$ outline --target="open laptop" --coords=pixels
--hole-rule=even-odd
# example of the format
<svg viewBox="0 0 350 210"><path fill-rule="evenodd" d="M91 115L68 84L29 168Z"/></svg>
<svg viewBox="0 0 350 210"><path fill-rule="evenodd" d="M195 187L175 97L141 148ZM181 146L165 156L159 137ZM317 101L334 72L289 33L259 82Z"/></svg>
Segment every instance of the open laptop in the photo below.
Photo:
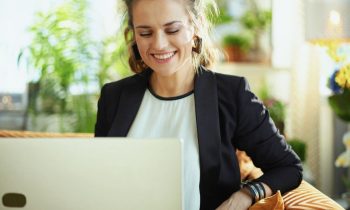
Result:
<svg viewBox="0 0 350 210"><path fill-rule="evenodd" d="M139 139L117 138L88 138L84 139L52 138L32 138L26 139L0 138L0 192L1 200L0 209L12 209L17 206L16 209L33 210L139 210L179 210L183 209L182 198L182 150L181 141L176 139Z"/></svg>

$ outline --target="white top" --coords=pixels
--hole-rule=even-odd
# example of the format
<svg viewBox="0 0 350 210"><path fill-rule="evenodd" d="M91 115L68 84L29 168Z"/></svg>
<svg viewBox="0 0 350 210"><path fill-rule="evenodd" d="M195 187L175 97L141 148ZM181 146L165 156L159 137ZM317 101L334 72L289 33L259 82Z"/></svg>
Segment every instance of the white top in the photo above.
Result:
<svg viewBox="0 0 350 210"><path fill-rule="evenodd" d="M173 137L182 139L183 143L184 171L184 206L185 210L199 210L200 206L200 193L199 189L200 173L199 156L197 130L195 110L194 94L191 92L181 96L168 98L164 98L159 96L147 89L143 98L140 108L127 136L137 138L144 138Z"/></svg>

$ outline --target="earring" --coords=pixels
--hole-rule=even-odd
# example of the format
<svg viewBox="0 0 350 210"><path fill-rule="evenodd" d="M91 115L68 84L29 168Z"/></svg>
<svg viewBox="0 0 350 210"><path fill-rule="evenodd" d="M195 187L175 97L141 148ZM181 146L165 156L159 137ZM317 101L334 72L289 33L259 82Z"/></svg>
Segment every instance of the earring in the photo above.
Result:
<svg viewBox="0 0 350 210"><path fill-rule="evenodd" d="M196 53L200 54L202 50L202 38L198 37L200 36L195 36L194 41L194 48L193 46L192 51L196 52Z"/></svg>

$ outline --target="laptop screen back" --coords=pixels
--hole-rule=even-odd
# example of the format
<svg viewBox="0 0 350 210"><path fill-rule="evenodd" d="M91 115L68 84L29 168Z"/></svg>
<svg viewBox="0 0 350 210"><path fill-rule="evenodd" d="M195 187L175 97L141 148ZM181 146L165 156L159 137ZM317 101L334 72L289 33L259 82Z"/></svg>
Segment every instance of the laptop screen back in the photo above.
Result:
<svg viewBox="0 0 350 210"><path fill-rule="evenodd" d="M8 205L21 205L17 203L26 202L22 209L31 210L61 210L66 209L83 210L110 209L133 210L147 209L158 210L182 210L182 151L180 141L175 139L141 140L135 140L123 138L103 139L41 139L15 139L0 139L0 195L2 199L0 209L10 209Z"/></svg>

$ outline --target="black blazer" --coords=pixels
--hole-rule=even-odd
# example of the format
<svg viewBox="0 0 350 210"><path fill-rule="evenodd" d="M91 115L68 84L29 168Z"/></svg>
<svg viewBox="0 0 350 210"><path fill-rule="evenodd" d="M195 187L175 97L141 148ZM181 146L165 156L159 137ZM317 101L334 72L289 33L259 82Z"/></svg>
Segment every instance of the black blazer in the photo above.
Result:
<svg viewBox="0 0 350 210"><path fill-rule="evenodd" d="M270 186L274 193L279 190L283 193L297 187L302 179L302 170L300 160L285 141L284 137L280 135L264 106L250 90L247 81L241 77L224 75L212 72L200 67L195 79L194 91L197 129L199 145L200 167L200 209L215 209L234 192L240 189L240 171L235 152L236 148L247 152L257 167L261 168L264 173L258 180L263 182ZM96 137L107 136L122 137L126 136L136 116L149 81L152 70L146 70L144 72L103 86L98 104L98 111L95 132Z"/></svg>

